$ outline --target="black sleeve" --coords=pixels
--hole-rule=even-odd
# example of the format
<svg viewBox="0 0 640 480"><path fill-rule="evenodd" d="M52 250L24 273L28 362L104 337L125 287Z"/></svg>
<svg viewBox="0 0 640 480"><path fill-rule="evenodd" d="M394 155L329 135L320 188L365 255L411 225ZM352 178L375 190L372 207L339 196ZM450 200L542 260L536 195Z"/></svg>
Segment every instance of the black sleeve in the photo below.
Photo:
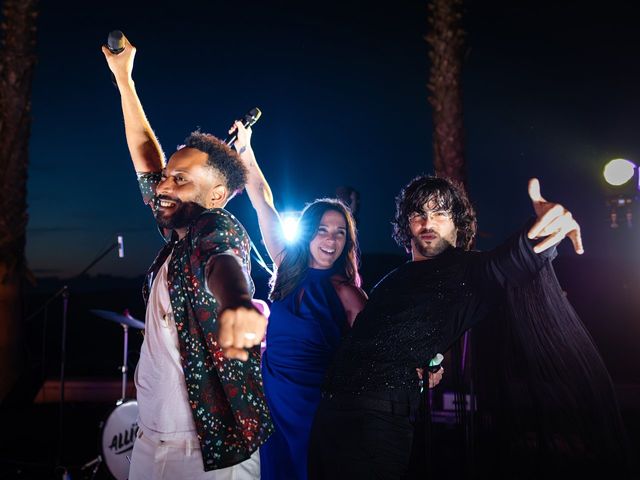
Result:
<svg viewBox="0 0 640 480"><path fill-rule="evenodd" d="M533 247L537 241L527 239L527 233L534 221L532 218L520 231L513 235L501 245L493 250L485 252L470 252L471 260L467 265L466 277L469 281L470 290L466 301L461 301L454 317L456 321L452 322L449 332L441 348L447 348L460 336L467 330L489 316L495 314L495 308L504 301L507 288L514 288L528 285L537 277L539 272L554 259L557 253L554 247L538 254L533 251Z"/></svg>
<svg viewBox="0 0 640 480"><path fill-rule="evenodd" d="M474 269L474 277L483 290L489 289L493 290L498 289L503 290L508 286L521 286L525 285L534 279L539 271L553 260L557 254L555 246L540 253L535 253L533 247L540 240L529 240L527 234L535 219L531 219L522 229L497 248L488 252L479 254Z"/></svg>

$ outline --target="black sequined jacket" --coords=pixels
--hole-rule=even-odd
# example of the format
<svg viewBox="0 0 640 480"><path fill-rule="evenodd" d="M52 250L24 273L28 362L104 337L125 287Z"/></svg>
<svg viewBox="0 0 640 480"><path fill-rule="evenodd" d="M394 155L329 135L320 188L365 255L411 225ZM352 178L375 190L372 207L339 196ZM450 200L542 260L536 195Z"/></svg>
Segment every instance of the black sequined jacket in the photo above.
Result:
<svg viewBox="0 0 640 480"><path fill-rule="evenodd" d="M495 304L502 298L508 285L520 285L530 281L543 266L551 261L556 255L554 247L540 254L533 252L533 242L526 237L526 228L497 248L487 252L465 251L453 248L430 260L408 262L388 274L373 289L366 307L358 316L351 331L344 339L336 354L325 384L325 391L332 393L355 393L412 390L419 389L416 368L426 366L435 353L444 352L468 329L487 316Z"/></svg>

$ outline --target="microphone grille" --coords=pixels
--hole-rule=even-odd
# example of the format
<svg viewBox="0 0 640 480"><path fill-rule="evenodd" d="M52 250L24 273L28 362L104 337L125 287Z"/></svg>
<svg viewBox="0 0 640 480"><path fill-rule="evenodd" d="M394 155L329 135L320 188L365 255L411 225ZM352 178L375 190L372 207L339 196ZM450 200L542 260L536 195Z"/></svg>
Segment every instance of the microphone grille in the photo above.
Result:
<svg viewBox="0 0 640 480"><path fill-rule="evenodd" d="M259 118L261 117L262 113L260 109L256 107L255 107L249 111L245 116L244 120L248 127L249 127L256 123Z"/></svg>
<svg viewBox="0 0 640 480"><path fill-rule="evenodd" d="M107 46L112 53L119 53L124 50L125 46L124 38L124 34L119 30L114 30L109 33L107 42Z"/></svg>

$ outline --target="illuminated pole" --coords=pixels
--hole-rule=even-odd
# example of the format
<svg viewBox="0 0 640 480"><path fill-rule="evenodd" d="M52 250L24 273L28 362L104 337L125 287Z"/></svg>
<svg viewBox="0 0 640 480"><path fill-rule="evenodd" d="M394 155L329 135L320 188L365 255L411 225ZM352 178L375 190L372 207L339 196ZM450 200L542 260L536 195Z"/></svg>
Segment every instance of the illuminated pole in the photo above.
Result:
<svg viewBox="0 0 640 480"><path fill-rule="evenodd" d="M633 205L638 195L640 188L640 176L638 167L632 162L626 159L618 158L610 161L606 164L603 170L603 176L605 180L610 186L611 193L607 199L606 203L610 210L610 227L614 229L619 228L620 213L623 212L627 227L632 229L633 223Z"/></svg>

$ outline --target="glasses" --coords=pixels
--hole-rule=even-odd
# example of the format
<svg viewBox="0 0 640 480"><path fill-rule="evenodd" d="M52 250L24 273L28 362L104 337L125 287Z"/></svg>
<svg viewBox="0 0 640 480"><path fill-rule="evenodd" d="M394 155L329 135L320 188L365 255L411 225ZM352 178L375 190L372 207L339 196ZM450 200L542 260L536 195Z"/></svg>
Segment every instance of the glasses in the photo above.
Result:
<svg viewBox="0 0 640 480"><path fill-rule="evenodd" d="M428 220L432 222L436 222L448 220L452 218L451 211L445 210L437 210L433 211L427 210L429 211L418 212L414 212L409 215L409 223L414 224L422 223Z"/></svg>

